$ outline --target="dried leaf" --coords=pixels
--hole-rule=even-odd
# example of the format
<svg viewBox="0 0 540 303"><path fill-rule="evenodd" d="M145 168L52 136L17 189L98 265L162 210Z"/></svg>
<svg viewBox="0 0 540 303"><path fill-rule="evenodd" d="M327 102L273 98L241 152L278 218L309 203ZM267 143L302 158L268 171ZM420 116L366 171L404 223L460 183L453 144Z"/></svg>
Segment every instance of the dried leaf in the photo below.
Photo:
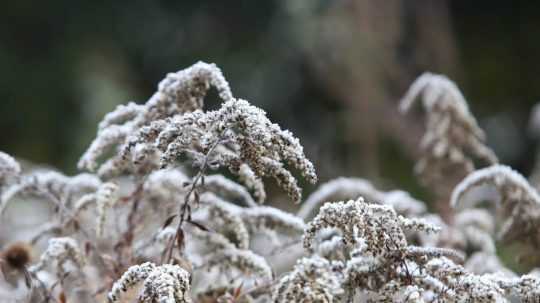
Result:
<svg viewBox="0 0 540 303"><path fill-rule="evenodd" d="M187 216L187 221L191 221L191 207L188 203L186 206Z"/></svg>
<svg viewBox="0 0 540 303"><path fill-rule="evenodd" d="M183 229L179 228L178 230L177 228L176 238L176 242L177 246L180 251L183 251L185 244L185 237Z"/></svg>
<svg viewBox="0 0 540 303"><path fill-rule="evenodd" d="M175 215L172 215L167 218L162 226L162 229L164 229L169 226L172 222L177 216L177 214L173 214Z"/></svg>
<svg viewBox="0 0 540 303"><path fill-rule="evenodd" d="M88 241L86 241L84 247L85 255L88 256L91 250L91 243Z"/></svg>
<svg viewBox="0 0 540 303"><path fill-rule="evenodd" d="M233 295L234 298L237 299L238 299L241 294L244 282L242 281L240 285L236 288L235 289Z"/></svg>
<svg viewBox="0 0 540 303"><path fill-rule="evenodd" d="M75 231L79 231L80 230L80 226L78 220L73 220L73 226Z"/></svg>
<svg viewBox="0 0 540 303"><path fill-rule="evenodd" d="M32 289L32 277L26 268L23 270L24 276L24 278L25 284L28 289Z"/></svg>
<svg viewBox="0 0 540 303"><path fill-rule="evenodd" d="M200 196L197 190L193 191L193 192L195 200L195 201L198 205L200 202Z"/></svg>
<svg viewBox="0 0 540 303"><path fill-rule="evenodd" d="M198 222L191 220L187 220L187 222L202 230L206 232L210 232L211 230L202 224Z"/></svg>
<svg viewBox="0 0 540 303"><path fill-rule="evenodd" d="M6 270L4 267L5 265L5 260L4 262L1 258L0 261L0 271L3 275L5 277L7 275Z"/></svg>

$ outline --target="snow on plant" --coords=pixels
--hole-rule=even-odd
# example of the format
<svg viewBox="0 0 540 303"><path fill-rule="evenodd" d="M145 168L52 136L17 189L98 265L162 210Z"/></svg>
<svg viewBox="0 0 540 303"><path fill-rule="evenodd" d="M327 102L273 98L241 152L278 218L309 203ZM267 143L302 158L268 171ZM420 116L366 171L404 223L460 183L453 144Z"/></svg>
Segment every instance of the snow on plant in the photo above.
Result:
<svg viewBox="0 0 540 303"><path fill-rule="evenodd" d="M84 263L84 258L79 249L75 240L65 237L67 238L50 238L47 249L42 255L39 262L28 269L32 272L36 272L40 270L45 266L55 261L57 265L57 271L60 277L65 270L64 265L69 261L80 270Z"/></svg>
<svg viewBox="0 0 540 303"><path fill-rule="evenodd" d="M343 269L341 264L331 262L316 255L310 258L304 258L299 260L293 271L284 276L278 283L273 298L274 302L330 302L337 301L344 293L339 275L341 275Z"/></svg>
<svg viewBox="0 0 540 303"><path fill-rule="evenodd" d="M75 298L81 302L90 302L90 292L85 287L87 282L86 274L82 271L85 264L85 259L80 250L77 243L73 238L66 237L60 238L51 238L48 242L47 248L43 253L37 263L28 268L28 272L39 282L40 286L44 284L40 279L37 273L43 270L48 266L55 265L55 274L60 284L69 291L66 297L70 299ZM47 294L43 297L47 298Z"/></svg>
<svg viewBox="0 0 540 303"><path fill-rule="evenodd" d="M246 179L246 184L256 184L259 177L273 176L295 201L300 201L300 191L292 174L283 166L284 162L299 169L302 174L311 182L317 181L312 163L304 156L303 149L298 140L289 132L270 122L266 117L265 112L251 105L247 101L233 98L228 84L220 71L215 65L200 62L191 67L174 74L170 74L160 84L157 91L144 106L132 104L118 107L113 113L108 114L100 124L97 137L79 162L79 167L94 170L98 167L98 160L112 148L117 148L117 154L100 166L100 175L108 176L130 168L137 172L147 172L157 168L155 160L158 155L160 167L172 164L182 156L188 157L198 166L215 168L223 166ZM211 85L216 87L223 101L221 108L214 111L203 111L203 99Z"/></svg>
<svg viewBox="0 0 540 303"><path fill-rule="evenodd" d="M245 209L241 212L241 216L251 234L262 233L266 236L269 237L272 242L278 244L282 242L279 238L282 236L286 236L290 237L294 240L298 239L303 234L305 227L304 221L300 218L272 207L267 207L262 206L258 207L254 207Z"/></svg>
<svg viewBox="0 0 540 303"><path fill-rule="evenodd" d="M203 108L205 95L211 86L216 87L221 98L226 101L231 100L232 96L229 86L219 69L215 65L199 62L191 67L178 72L168 74L166 78L159 83L157 92L143 106L132 102L125 105L120 105L112 112L106 115L103 120L99 123L97 136L88 149L81 158L78 165L80 169L96 170L99 166L99 175L108 176L120 173L127 169L134 169L121 156L119 152L127 143L129 136L133 135L139 128L158 120ZM134 173L153 168L156 163L148 157L144 163L139 162ZM118 153L103 163L98 163L112 150ZM154 149L148 146L147 154L151 153Z"/></svg>
<svg viewBox="0 0 540 303"><path fill-rule="evenodd" d="M411 229L419 229L434 232L439 229L425 221L408 219L397 215L393 208L385 205L370 204L366 203L362 197L357 200L349 200L348 202L328 203L323 206L318 214L309 224L303 239L305 248L311 250L316 233L321 229L326 228L337 228L341 230L344 243L348 245L356 245L358 241L367 244L366 250L372 254L377 255L388 250L390 246L394 249L398 249L406 243L405 233L404 235L402 228Z"/></svg>
<svg viewBox="0 0 540 303"><path fill-rule="evenodd" d="M324 276L335 279L338 283L325 283L314 290L309 287L293 288L303 285L309 285L317 280L317 276L303 275L301 280L291 287L286 284L297 275L295 270L283 279L275 294L278 302L287 302L289 298L300 300L318 295L322 302L347 302L354 298L360 297L368 301L387 302L507 302L510 294L517 295L526 300L533 298L538 299L537 295L529 296L534 291L531 287L526 294L522 294L516 285L525 284L538 284L540 280L526 276L509 280L497 275L479 275L467 272L458 262L462 262L463 256L455 251L447 249L409 245L403 229L413 229L425 232L437 232L438 228L422 220L406 219L398 215L391 207L367 203L361 198L355 201L328 203L324 205L313 221L309 223L304 239L304 246L313 253L313 242L317 232L329 227L336 228L342 231L344 244L350 247L349 258L331 265L322 262L327 271ZM316 254L311 258L315 261L319 258ZM336 289L343 290L336 294ZM319 293L332 295L319 295Z"/></svg>
<svg viewBox="0 0 540 303"><path fill-rule="evenodd" d="M13 158L9 155L5 153L0 151L0 194L3 187L4 187L9 183L10 179L14 179L18 178L21 172L21 168L18 162Z"/></svg>
<svg viewBox="0 0 540 303"><path fill-rule="evenodd" d="M301 202L301 190L293 173L297 170L309 183L317 180L313 164L307 159L297 138L268 119L264 111L234 96L220 69L213 64L201 63L168 75L145 104L128 103L107 114L99 124L96 137L79 161L79 168L91 172L68 176L56 171L43 169L23 171L15 159L0 151L0 216L19 218L17 202L49 203L45 221L21 238L10 233L2 234L0 250L0 301L37 302L254 302L511 302L517 298L525 302L539 302L540 279L534 272L521 276L511 271L498 257L494 237L498 219L505 221L499 229L505 241L521 240L538 246L539 196L520 174L501 165L474 171L453 190L452 204L457 208L452 221L445 222L439 214L429 213L427 205L401 190L382 191L366 180L358 178L338 178L323 184L307 198L296 215L261 203L267 198L263 180L272 177L294 202ZM484 144L485 139L461 94L451 81L442 76L426 74L415 82L402 102L402 109L407 111L421 94L428 117L427 131L422 144L424 155L416 169L425 177L445 174L450 169L459 176L472 171L474 158L493 164L497 159ZM497 212L481 208L476 199L487 199L482 193L471 198L469 192L487 185L495 186L499 195ZM215 110L204 109L204 97L214 87L223 103ZM38 260L32 259L33 252L41 254Z"/></svg>
<svg viewBox="0 0 540 303"><path fill-rule="evenodd" d="M394 190L387 192L380 191L372 185L369 181L359 178L349 178L341 177L329 181L323 184L306 199L299 210L297 215L305 219L311 218L314 214L324 202L333 201L355 199L359 197L363 197L368 201L373 203L386 204L393 206L396 211L405 215L419 215L427 210L424 203L413 198L406 192L399 190Z"/></svg>
<svg viewBox="0 0 540 303"><path fill-rule="evenodd" d="M457 173L459 177L474 170L474 160L478 159L488 164L498 163L497 157L485 143L485 135L478 125L477 121L471 113L464 97L454 82L444 76L430 73L423 73L412 85L401 101L400 110L404 113L410 111L416 99L422 98L423 106L427 116L426 131L421 141L422 157L416 164L415 170L423 180L431 184L437 184L447 179L449 173Z"/></svg>
<svg viewBox="0 0 540 303"><path fill-rule="evenodd" d="M284 131L267 119L264 111L250 105L247 101L234 99L222 104L221 108L215 111L204 112L200 110L175 116L165 120L154 121L148 126L143 128L131 138L128 144L123 151L124 158L130 151L140 149L144 151L136 157L145 157L146 151L152 148L157 148L161 156L161 165L165 166L173 163L182 156L190 157L196 166L202 168L217 168L221 166L229 168L232 173L240 174L241 165L247 165L254 173L255 179L263 177L274 177L278 183L296 203L300 200L301 194L296 180L288 169L284 168L284 162L299 169L302 174L311 182L316 182L315 171L310 161L306 159L298 140L288 131ZM222 145L222 149L217 149L217 145Z"/></svg>
<svg viewBox="0 0 540 303"><path fill-rule="evenodd" d="M113 206L117 199L116 195L118 190L118 186L113 183L105 183L99 188L95 194L95 198L97 209L98 217L97 215L96 233L98 236L102 236L105 223L107 215L107 209Z"/></svg>
<svg viewBox="0 0 540 303"><path fill-rule="evenodd" d="M143 287L139 298L139 302L143 302L150 303L154 302L173 303L186 303L191 302L189 295L190 286L189 283L190 276L188 272L178 265L165 264L160 266L148 262L140 265L135 265L129 268L122 276L119 280L114 283L111 291L107 295L109 302L119 302L122 293L134 287L136 283L143 282Z"/></svg>
<svg viewBox="0 0 540 303"><path fill-rule="evenodd" d="M467 204L462 202L467 194L475 189L484 185L489 185L495 187L498 193L498 199L494 203L497 207L502 218L502 222L498 232L499 238L508 242L518 240L531 243L536 247L540 247L540 237L538 231L540 231L540 197L538 193L521 174L507 166L501 165L496 165L473 172L469 175L459 184L455 188L452 194L451 201L452 206L457 208L464 207L472 207L483 200L481 196Z"/></svg>
<svg viewBox="0 0 540 303"><path fill-rule="evenodd" d="M475 252L482 252L496 254L495 240L493 238L495 231L495 219L488 210L477 208L472 208L463 210L456 214L452 223L445 223L440 216L433 214L426 215L422 218L440 227L441 231L435 234L428 234L416 233L419 243L423 246L433 246L450 248L466 253L471 254Z"/></svg>
<svg viewBox="0 0 540 303"><path fill-rule="evenodd" d="M71 204L82 194L94 191L100 186L101 182L98 177L88 174L81 174L71 177L66 176L60 173L53 171L37 171L22 176L20 181L11 185L2 194L0 202L0 214L4 211L10 201L17 195L39 197L45 199L58 206L60 204Z"/></svg>

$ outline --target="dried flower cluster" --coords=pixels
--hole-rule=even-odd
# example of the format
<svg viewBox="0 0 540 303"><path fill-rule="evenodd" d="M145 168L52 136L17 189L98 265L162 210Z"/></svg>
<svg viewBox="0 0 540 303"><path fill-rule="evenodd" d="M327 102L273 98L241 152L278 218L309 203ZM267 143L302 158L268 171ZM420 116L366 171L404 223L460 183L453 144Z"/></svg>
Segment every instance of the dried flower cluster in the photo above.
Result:
<svg viewBox="0 0 540 303"><path fill-rule="evenodd" d="M455 207L473 207L479 202L489 200L494 200L499 215L502 219L498 234L499 238L507 242L519 240L529 242L536 247L540 247L540 236L538 232L540 229L540 197L538 193L522 175L507 166L501 165L495 165L474 172L467 176L461 183L456 186L452 195L451 204ZM468 201L469 203L463 202L467 194L484 185L490 185L496 188L498 194L494 198L490 193L484 194L480 193Z"/></svg>
<svg viewBox="0 0 540 303"><path fill-rule="evenodd" d="M144 104L128 103L106 115L98 127L97 136L79 162L79 167L93 172L70 176L44 169L22 171L18 161L0 151L0 220L11 216L32 203L42 203L45 219L25 233L14 223L3 224L0 241L0 302L121 302L175 303L198 302L338 302L540 302L540 275L533 265L529 274L516 274L498 257L497 240L539 248L540 242L540 196L524 177L509 167L498 165L476 170L472 162L477 159L493 164L498 160L485 143L485 137L471 114L463 97L452 82L443 76L425 74L415 82L401 104L405 112L421 94L428 118L426 135L421 146L424 153L416 169L425 179L433 181L446 174L466 177L457 186L451 185L452 198L444 202L453 207L452 220L445 221L441 215L429 212L427 205L401 190L382 191L366 180L355 178L338 178L323 184L306 199L296 215L261 204L267 198L262 178L273 177L294 201L301 201L301 191L291 169L296 168L306 180L314 183L317 179L312 163L307 159L299 142L290 132L269 121L264 112L243 100L234 98L226 80L216 65L199 62L191 67L169 75L159 84L157 92ZM204 110L204 97L213 86L223 103L217 110ZM493 201L496 207L484 207L482 201ZM226 168L232 175L226 176L217 168Z"/></svg>
<svg viewBox="0 0 540 303"><path fill-rule="evenodd" d="M474 159L478 159L488 164L498 163L497 157L485 144L485 134L478 125L476 120L470 111L464 97L455 84L445 76L428 73L424 73L413 83L400 104L400 110L408 113L415 101L421 97L427 117L426 126L426 132L421 142L421 146L423 155L416 165L415 170L422 178L426 182L433 184L444 181L452 172L460 177L474 170Z"/></svg>
<svg viewBox="0 0 540 303"><path fill-rule="evenodd" d="M18 162L9 155L0 151L0 190L10 182L10 179L18 178L21 172L21 168Z"/></svg>
<svg viewBox="0 0 540 303"><path fill-rule="evenodd" d="M57 265L58 272L64 272L64 264L69 261L77 267L80 268L84 265L84 259L79 250L76 241L70 238L50 238L46 251L42 254L38 263L30 267L29 270L32 272L36 272L42 269L46 265L51 263L54 261Z"/></svg>
<svg viewBox="0 0 540 303"><path fill-rule="evenodd" d="M310 222L304 237L304 245L312 254L317 233L329 228L339 229L343 246L348 250L345 257L328 261L315 254L309 259L300 260L295 269L281 280L274 296L277 302L288 302L293 301L310 302L318 300L322 302L349 302L354 298L368 302L506 302L512 296L517 296L524 300L536 300L540 299L535 288L540 283L540 279L530 276L506 278L500 275L488 274L480 275L467 272L465 268L457 263L463 261L463 256L456 251L449 249L408 245L404 230L414 230L431 233L440 232L438 228L423 220L413 220L397 215L393 208L385 205L370 204L361 199L344 202L331 202L324 205L314 220ZM526 285L527 291L520 290L521 285Z"/></svg>
<svg viewBox="0 0 540 303"><path fill-rule="evenodd" d="M132 288L138 283L142 282L143 288L139 301L142 302L184 303L191 302L189 295L190 285L190 276L188 272L178 265L165 264L160 266L148 262L140 265L134 265L127 270L118 281L116 281L108 295L109 302L119 302L122 293L127 291Z"/></svg>
<svg viewBox="0 0 540 303"><path fill-rule="evenodd" d="M387 204L392 206L399 213L408 216L416 216L426 211L424 203L413 198L406 192L399 190L395 190L384 192L377 189L368 181L360 178L350 178L340 177L323 184L306 199L298 212L298 216L305 219L310 218L315 214L323 202L356 199L361 196L371 203Z"/></svg>
<svg viewBox="0 0 540 303"><path fill-rule="evenodd" d="M176 73L170 73L158 86L158 90L143 106L132 102L126 105L120 105L112 112L106 115L103 120L99 123L97 136L80 160L78 166L82 169L94 170L100 167L99 174L103 176L109 176L117 174L131 167L119 154L120 150L124 148L130 136L136 133L138 129L153 122L180 114L197 110L202 108L205 95L211 86L216 87L222 99L227 101L233 98L228 84L221 72L215 65L199 62L191 67ZM99 166L98 162L112 150L116 150L117 154ZM152 159L148 159L139 169L153 168L156 163L152 163ZM151 153L151 150L141 152Z"/></svg>
<svg viewBox="0 0 540 303"><path fill-rule="evenodd" d="M288 131L269 121L264 111L251 105L247 101L233 98L228 84L221 72L215 65L200 62L175 74L170 74L160 84L157 91L144 106L131 103L126 106L119 106L114 112L107 114L99 126L97 137L79 162L79 167L94 171L98 166L98 161L112 149L116 148L116 154L100 166L98 174L105 177L113 176L126 171L141 174L175 163L182 157L189 157L197 167L210 168L226 167L244 181L247 186L253 190L260 201L264 200L265 195L259 179L267 176L274 177L277 181L295 201L299 201L301 196L296 180L290 172L284 167L285 163L297 168L308 181L315 183L317 178L312 164L305 156L298 140ZM213 111L203 111L203 99L211 86L216 87L223 102L220 109Z"/></svg>

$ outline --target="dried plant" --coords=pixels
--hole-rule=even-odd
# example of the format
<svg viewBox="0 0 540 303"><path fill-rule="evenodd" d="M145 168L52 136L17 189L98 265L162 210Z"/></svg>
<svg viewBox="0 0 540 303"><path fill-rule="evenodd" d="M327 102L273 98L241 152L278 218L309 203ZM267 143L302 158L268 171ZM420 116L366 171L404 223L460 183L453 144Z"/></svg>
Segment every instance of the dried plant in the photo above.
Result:
<svg viewBox="0 0 540 303"><path fill-rule="evenodd" d="M475 158L489 164L498 163L497 157L490 148L485 145L486 136L469 110L467 102L455 83L444 76L430 73L423 73L412 85L401 101L400 110L404 113L410 111L416 99L421 98L427 116L426 131L421 141L422 157L416 164L415 171L426 183L436 185L447 182L450 174L455 174L458 179L473 171L475 167L474 162Z"/></svg>
<svg viewBox="0 0 540 303"><path fill-rule="evenodd" d="M382 204L389 204L398 212L404 215L413 215L417 216L426 211L424 203L413 198L406 192L399 190L384 192L377 189L368 181L360 178L350 178L340 177L323 184L307 198L298 212L298 216L305 219L310 218L317 212L319 208L324 202L331 201L355 199L359 197L364 197L369 202Z"/></svg>
<svg viewBox="0 0 540 303"><path fill-rule="evenodd" d="M508 242L518 240L530 243L536 247L540 247L540 239L538 231L540 230L540 197L537 192L522 175L507 166L501 165L495 165L474 172L467 176L461 183L457 185L452 194L451 204L456 208L463 207L472 207L482 201L488 200L492 200L495 204L502 221L498 234L499 238ZM478 195L473 199L469 199L469 203L465 203L465 197L468 193L484 185L494 186L499 194L495 198L489 193L486 195Z"/></svg>
<svg viewBox="0 0 540 303"><path fill-rule="evenodd" d="M427 74L415 82L402 103L402 109L408 110L418 95L422 95L428 116L427 131L422 145L424 156L417 167L419 174L433 181L442 174L470 175L454 188L451 203L455 208L452 221L444 221L439 213L429 213L427 205L402 190L382 191L368 181L357 178L338 178L323 184L308 197L296 215L270 206L261 206L267 195L262 181L269 176L296 202L301 202L301 190L293 173L294 168L309 182L315 183L317 177L297 138L267 118L265 112L245 101L234 97L219 68L214 65L199 62L189 68L170 74L159 84L157 92L144 104L128 103L107 114L98 126L97 136L79 161L79 167L91 172L69 177L53 170L38 169L21 172L20 165L9 155L0 152L0 216L20 218L19 211L31 203L46 205L42 223L26 233L20 233L16 223L3 224L9 231L1 234L0 265L3 278L0 282L0 301L29 302L220 302L237 303L260 302L486 302L540 302L540 278L536 270L521 276L509 269L498 255L495 234L497 228L503 240L529 243L538 249L539 195L520 174L507 167L498 165L474 171L473 157L494 164L497 159L484 144L484 136L455 85L443 76ZM215 110L204 110L204 97L213 86L223 103ZM482 208L481 200L497 201L495 210ZM497 196L485 187L495 186Z"/></svg>
<svg viewBox="0 0 540 303"><path fill-rule="evenodd" d="M21 172L21 168L18 162L9 155L0 151L0 192L10 181L10 179L14 179L18 178Z"/></svg>
<svg viewBox="0 0 540 303"><path fill-rule="evenodd" d="M147 157L144 163L138 162L136 167L131 167L129 162L121 157L120 152L126 145L129 137L137 132L139 128L148 125L152 122L188 112L194 111L202 108L205 95L211 86L217 87L221 98L225 101L232 100L232 94L229 87L221 72L215 65L199 62L191 67L176 73L170 73L158 86L158 90L143 106L133 103L118 106L114 111L106 115L99 124L97 136L80 160L78 165L80 169L96 170L99 166L99 174L103 176L115 175L126 170L136 173L143 173L149 169L155 168L157 164L152 157ZM117 154L100 165L98 161L106 156L108 152L116 150ZM148 156L154 149L149 146L150 150L145 151Z"/></svg>
<svg viewBox="0 0 540 303"><path fill-rule="evenodd" d="M304 247L313 252L313 243L316 233L326 228L336 228L341 231L344 245L349 246L349 257L340 263L318 262L318 266L325 269L324 277L336 279L333 283L328 282L321 285L312 286L321 275L308 275L313 269L297 278L299 269L305 270L305 260L288 276L282 279L280 286L276 290L277 302L289 302L291 297L298 301L304 298L318 298L322 302L346 302L354 298L368 302L495 302L505 302L510 295L517 295L525 300L538 299L537 295L530 295L540 280L527 276L508 279L498 275L479 275L467 272L462 266L454 262L462 262L463 256L455 251L441 248L408 246L404 230L411 229L427 232L438 232L438 228L422 220L412 220L399 216L391 207L365 203L361 197L360 200L325 204L309 226L304 237ZM527 291L522 293L518 285L527 284ZM299 279L292 287L287 285L291 279ZM312 263L321 257L314 255ZM293 288L302 285L309 285L297 289Z"/></svg>
<svg viewBox="0 0 540 303"><path fill-rule="evenodd" d="M177 265L172 265L166 264L159 266L148 262L140 265L136 265L129 268L118 281L116 281L108 295L109 302L115 302L119 301L121 293L127 291L139 282L143 282L143 289L139 301L142 302L186 303L191 301L188 293L190 289L189 282L189 273L181 267Z"/></svg>

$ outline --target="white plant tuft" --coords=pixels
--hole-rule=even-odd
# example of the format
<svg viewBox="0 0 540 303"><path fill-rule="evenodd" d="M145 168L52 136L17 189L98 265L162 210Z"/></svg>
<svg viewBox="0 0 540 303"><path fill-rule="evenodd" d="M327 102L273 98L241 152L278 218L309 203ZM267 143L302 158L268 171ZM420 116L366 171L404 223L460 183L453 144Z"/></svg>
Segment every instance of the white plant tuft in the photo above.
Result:
<svg viewBox="0 0 540 303"><path fill-rule="evenodd" d="M9 155L5 153L0 151L0 190L12 179L17 179L21 173L21 169L20 165L14 158Z"/></svg>
<svg viewBox="0 0 540 303"><path fill-rule="evenodd" d="M310 195L302 205L297 215L305 219L311 218L317 211L323 202L356 199L361 196L368 201L374 203L391 205L398 213L406 215L419 215L426 211L424 203L413 198L406 192L398 190L394 190L386 192L381 191L374 187L369 181L359 178L351 178L341 177L329 181L319 186L319 188Z"/></svg>
<svg viewBox="0 0 540 303"><path fill-rule="evenodd" d="M520 240L531 243L537 247L540 247L540 237L534 235L539 235L540 225L540 196L536 191L521 174L507 166L499 165L495 165L474 172L467 176L461 183L457 185L452 194L451 203L455 208L472 207L482 200L481 195L466 205L462 205L461 201L463 201L466 194L483 185L487 185L495 187L499 195L498 201L494 201L497 207L502 214L503 221L499 230L499 237L506 241Z"/></svg>
<svg viewBox="0 0 540 303"><path fill-rule="evenodd" d="M138 283L142 282L143 286L139 298L140 302L150 303L154 302L173 303L187 303L192 301L189 295L190 285L190 276L188 272L178 265L171 265L167 264L159 266L148 262L140 265L136 265L132 266L124 273L120 279L116 281L108 295L109 302L119 302L121 294L135 287Z"/></svg>
<svg viewBox="0 0 540 303"><path fill-rule="evenodd" d="M273 301L277 303L288 302L338 302L340 296L344 294L340 281L339 263L333 263L321 257L315 256L314 257L300 259L292 271L280 279L273 296Z"/></svg>
<svg viewBox="0 0 540 303"><path fill-rule="evenodd" d="M107 210L113 206L117 202L118 198L117 196L118 186L114 183L107 182L103 184L98 190L95 194L95 198L97 207L97 216L96 233L98 237L103 236L103 231L105 223L107 216Z"/></svg>
<svg viewBox="0 0 540 303"><path fill-rule="evenodd" d="M51 238L48 242L47 250L42 254L38 263L33 265L29 269L30 272L38 272L48 265L56 264L57 272L57 276L62 276L67 271L65 265L71 264L80 271L85 262L83 256L80 251L76 241L74 239L67 237L61 238Z"/></svg>
<svg viewBox="0 0 540 303"><path fill-rule="evenodd" d="M192 66L176 73L169 73L166 78L159 83L157 92L143 105L133 103L118 106L116 110L106 115L99 125L96 139L92 143L78 163L79 168L94 171L99 168L100 176L113 176L127 170L143 172L153 168L156 164L147 157L145 163L139 163L138 167L131 167L118 153L100 165L101 161L109 151L119 151L127 142L128 137L133 134L141 127L149 124L154 121L202 108L205 95L211 86L216 87L221 98L225 101L232 100L232 95L228 83L224 78L220 69L213 64L199 62ZM144 151L148 154L152 152L153 148Z"/></svg>
<svg viewBox="0 0 540 303"><path fill-rule="evenodd" d="M496 155L485 144L485 135L478 125L477 121L471 113L464 97L454 82L444 76L430 73L423 73L412 85L400 103L400 110L404 113L409 112L416 99L422 98L423 106L427 116L426 131L421 143L422 157L416 164L415 171L427 182L443 182L449 171L460 171L459 175L469 173L474 170L474 159L478 159L488 164L498 163Z"/></svg>

